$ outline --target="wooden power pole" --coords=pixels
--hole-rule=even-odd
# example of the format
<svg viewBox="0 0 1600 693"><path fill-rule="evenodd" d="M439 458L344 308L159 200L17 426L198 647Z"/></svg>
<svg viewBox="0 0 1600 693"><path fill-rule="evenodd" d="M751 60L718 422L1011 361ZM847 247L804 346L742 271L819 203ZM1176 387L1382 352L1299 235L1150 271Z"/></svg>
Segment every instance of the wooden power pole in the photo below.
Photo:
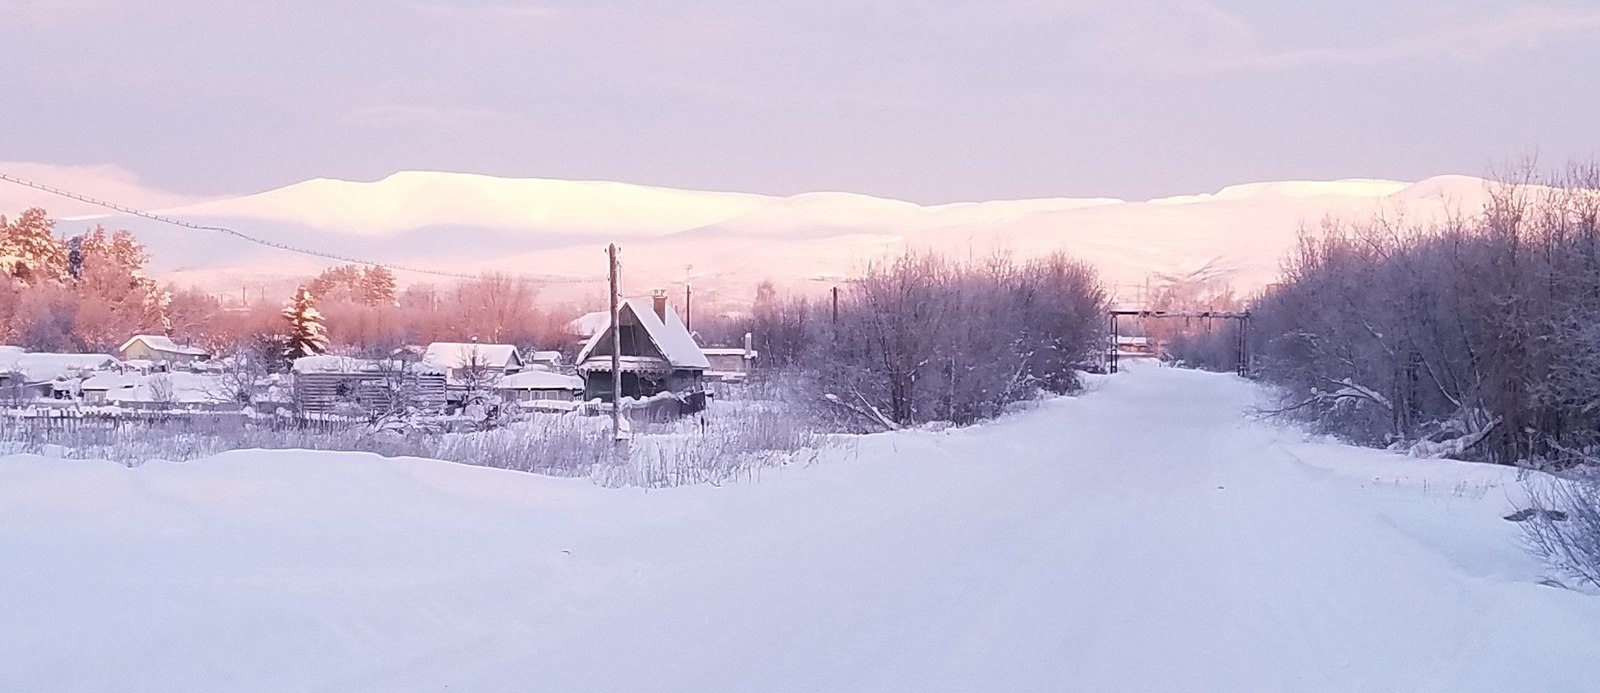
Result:
<svg viewBox="0 0 1600 693"><path fill-rule="evenodd" d="M611 339L612 343L611 354L611 384L612 398L611 423L614 445L620 448L622 441L620 418L621 381L620 360L621 355L620 342L620 299L618 249L617 244L613 243L608 246L609 274L609 302Z"/></svg>

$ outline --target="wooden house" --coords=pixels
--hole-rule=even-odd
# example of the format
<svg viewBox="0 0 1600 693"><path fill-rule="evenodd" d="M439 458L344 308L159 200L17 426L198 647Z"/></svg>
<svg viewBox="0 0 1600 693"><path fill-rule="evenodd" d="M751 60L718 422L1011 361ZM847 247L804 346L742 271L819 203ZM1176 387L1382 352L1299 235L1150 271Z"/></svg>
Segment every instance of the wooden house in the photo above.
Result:
<svg viewBox="0 0 1600 693"><path fill-rule="evenodd" d="M705 405L703 375L710 367L708 360L670 305L665 291L658 291L650 298L625 299L620 305L618 325L609 324L590 338L576 358L577 367L584 380L584 398L590 400L611 401L614 376L620 380L621 392L623 398L648 398L668 392L682 403L681 413L700 411ZM613 343L620 346L619 373L613 373L612 361Z"/></svg>
<svg viewBox="0 0 1600 693"><path fill-rule="evenodd" d="M122 344L118 350L122 361L146 361L163 365L188 364L209 359L211 355L204 349L186 345L181 345L171 338L163 335L135 335Z"/></svg>

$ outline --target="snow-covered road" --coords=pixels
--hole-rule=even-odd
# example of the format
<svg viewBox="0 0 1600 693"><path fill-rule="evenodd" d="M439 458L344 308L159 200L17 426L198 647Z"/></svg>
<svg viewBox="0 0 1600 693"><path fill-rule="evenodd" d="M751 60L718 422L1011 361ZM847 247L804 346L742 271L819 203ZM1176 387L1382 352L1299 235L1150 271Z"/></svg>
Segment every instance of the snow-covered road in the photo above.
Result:
<svg viewBox="0 0 1600 693"><path fill-rule="evenodd" d="M240 452L190 464L153 463L131 471L108 463L0 457L0 691L484 691L488 690L853 691L1593 691L1600 683L1600 597L1538 584L1542 569L1515 546L1516 526L1502 520L1518 490L1509 469L1402 457L1319 442L1249 419L1255 388L1230 376L1148 368L1097 381L1095 390L984 427L872 436L812 467L770 471L759 483L641 492L445 463L344 454Z"/></svg>

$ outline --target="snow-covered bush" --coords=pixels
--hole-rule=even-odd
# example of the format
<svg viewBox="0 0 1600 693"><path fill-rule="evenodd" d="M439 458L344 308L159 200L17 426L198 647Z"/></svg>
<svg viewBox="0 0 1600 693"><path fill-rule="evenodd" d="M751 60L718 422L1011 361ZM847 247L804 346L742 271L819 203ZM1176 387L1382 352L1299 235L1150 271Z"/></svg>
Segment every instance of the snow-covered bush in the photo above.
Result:
<svg viewBox="0 0 1600 693"><path fill-rule="evenodd" d="M1600 477L1591 473L1568 479L1553 479L1547 476L1529 484L1530 507L1520 514L1524 535L1524 541L1528 548L1560 572L1584 581L1592 587L1600 588Z"/></svg>
<svg viewBox="0 0 1600 693"><path fill-rule="evenodd" d="M880 430L937 421L965 424L997 416L1013 403L1032 398L1041 391L1067 393L1078 389L1077 370L1096 357L1102 338L1106 304L1104 291L1093 269L1059 254L1021 263L1002 255L978 262L957 262L933 254L914 251L874 263L839 294L837 304L779 299L769 286L759 293L752 326L762 355L760 379L778 377L798 400L832 409L831 418L848 430Z"/></svg>
<svg viewBox="0 0 1600 693"><path fill-rule="evenodd" d="M1425 456L1448 456L1534 466L1573 460L1565 451L1600 446L1600 327L1600 197L1600 169L1589 166L1548 185L1493 185L1486 204L1435 226L1409 225L1380 217L1358 225L1326 223L1319 233L1305 234L1297 251L1285 261L1282 278L1253 301L1249 351L1257 355L1253 371L1286 393L1281 411L1301 416L1324 429L1362 443L1410 450Z"/></svg>

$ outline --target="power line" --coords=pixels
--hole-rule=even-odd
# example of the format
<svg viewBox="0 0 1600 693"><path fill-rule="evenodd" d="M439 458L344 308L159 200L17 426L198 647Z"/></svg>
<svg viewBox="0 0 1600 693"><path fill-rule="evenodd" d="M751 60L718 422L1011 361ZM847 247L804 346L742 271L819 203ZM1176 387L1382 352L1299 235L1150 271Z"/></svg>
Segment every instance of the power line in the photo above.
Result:
<svg viewBox="0 0 1600 693"><path fill-rule="evenodd" d="M398 271L461 279L478 279L482 275L432 269L407 265L376 262L316 249L294 246L247 234L228 227L198 224L137 209L46 185L0 172L1 180L126 214L158 222L196 230L225 234L252 243L279 250L347 263L385 268ZM606 280L571 277L518 275L524 278L540 283L594 283Z"/></svg>

